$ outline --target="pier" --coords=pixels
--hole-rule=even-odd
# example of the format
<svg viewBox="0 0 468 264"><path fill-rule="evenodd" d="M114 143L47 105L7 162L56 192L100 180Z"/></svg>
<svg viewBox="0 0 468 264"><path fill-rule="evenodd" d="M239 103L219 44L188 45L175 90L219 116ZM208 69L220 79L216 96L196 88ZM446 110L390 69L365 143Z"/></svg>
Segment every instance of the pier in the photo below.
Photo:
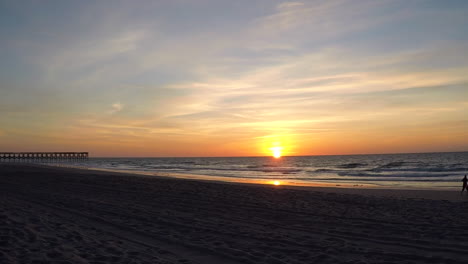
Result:
<svg viewBox="0 0 468 264"><path fill-rule="evenodd" d="M88 159L88 152L0 152L0 162L45 162L66 161L80 161Z"/></svg>

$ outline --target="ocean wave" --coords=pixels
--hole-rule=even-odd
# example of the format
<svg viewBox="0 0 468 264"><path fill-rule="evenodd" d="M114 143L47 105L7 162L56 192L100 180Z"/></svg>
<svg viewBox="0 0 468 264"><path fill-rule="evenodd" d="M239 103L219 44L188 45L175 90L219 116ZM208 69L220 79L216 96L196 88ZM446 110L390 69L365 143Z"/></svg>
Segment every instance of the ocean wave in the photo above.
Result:
<svg viewBox="0 0 468 264"><path fill-rule="evenodd" d="M294 174L303 171L300 169L294 168L290 168L272 167L270 168L260 167L207 167L209 166L203 167L177 166L152 166L147 168L157 171L189 171L193 172L216 171L221 171L244 172L254 172L271 173Z"/></svg>
<svg viewBox="0 0 468 264"><path fill-rule="evenodd" d="M339 176L354 177L365 177L386 178L392 177L401 178L436 178L451 177L455 177L460 175L458 174L449 173L441 174L427 174L413 173L391 174L392 175L384 174L380 174L361 172L339 172L338 174Z"/></svg>
<svg viewBox="0 0 468 264"><path fill-rule="evenodd" d="M277 173L290 174L294 174L298 173L302 171L301 169L300 169L282 168L275 168L271 169L265 169L259 170L265 173Z"/></svg>
<svg viewBox="0 0 468 264"><path fill-rule="evenodd" d="M326 172L324 173L333 172L337 172L337 170L333 169L318 169L314 170L309 170L305 172L312 173L321 173Z"/></svg>
<svg viewBox="0 0 468 264"><path fill-rule="evenodd" d="M249 165L246 167L252 169L263 168L274 168L279 167L281 166L270 164L262 164L260 165Z"/></svg>
<svg viewBox="0 0 468 264"><path fill-rule="evenodd" d="M402 178L395 179L389 178L382 179L368 178L360 179L352 178L322 178L318 179L308 179L311 181L317 181L321 182L325 181L338 182L459 182L459 179L436 179L438 178L432 179L424 179Z"/></svg>
<svg viewBox="0 0 468 264"><path fill-rule="evenodd" d="M347 164L342 164L337 166L337 168L348 169L350 169L355 168L368 166L368 164L366 163L345 163Z"/></svg>
<svg viewBox="0 0 468 264"><path fill-rule="evenodd" d="M278 165L266 164L262 164L262 167L280 167Z"/></svg>
<svg viewBox="0 0 468 264"><path fill-rule="evenodd" d="M378 172L397 172L401 171L420 172L426 172L430 173L435 172L463 172L468 170L468 167L450 167L448 168L444 166L442 167L423 167L403 168L389 168L383 169L380 167L367 170L367 171Z"/></svg>
<svg viewBox="0 0 468 264"><path fill-rule="evenodd" d="M408 162L398 161L400 162L391 162L384 165L380 166L380 168L392 168L401 167L406 164L408 164Z"/></svg>

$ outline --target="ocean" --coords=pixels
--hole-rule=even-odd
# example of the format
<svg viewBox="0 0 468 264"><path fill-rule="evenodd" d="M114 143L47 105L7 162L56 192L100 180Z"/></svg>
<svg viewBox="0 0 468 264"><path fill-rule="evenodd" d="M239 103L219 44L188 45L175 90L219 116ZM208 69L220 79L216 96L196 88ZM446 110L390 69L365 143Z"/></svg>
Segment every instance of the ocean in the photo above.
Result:
<svg viewBox="0 0 468 264"><path fill-rule="evenodd" d="M276 159L272 157L212 157L204 158L200 157L184 158L91 158L85 162L74 162L73 166L85 167L99 169L175 177L223 181L291 185L345 187L395 188L402 189L435 189L452 190L461 189L461 180L468 171L468 152L450 153L389 154L367 155L302 156L287 156Z"/></svg>

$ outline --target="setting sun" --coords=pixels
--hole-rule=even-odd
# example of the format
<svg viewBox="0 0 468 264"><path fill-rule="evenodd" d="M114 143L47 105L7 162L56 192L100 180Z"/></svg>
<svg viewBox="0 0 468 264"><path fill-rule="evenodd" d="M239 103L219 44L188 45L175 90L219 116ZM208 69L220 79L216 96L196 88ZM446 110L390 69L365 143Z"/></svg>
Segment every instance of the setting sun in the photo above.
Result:
<svg viewBox="0 0 468 264"><path fill-rule="evenodd" d="M273 185L279 186L281 184L280 181L275 181L274 180Z"/></svg>
<svg viewBox="0 0 468 264"><path fill-rule="evenodd" d="M281 153L282 147L275 147L271 148L271 149L273 153L273 157L275 158L279 158L281 157Z"/></svg>

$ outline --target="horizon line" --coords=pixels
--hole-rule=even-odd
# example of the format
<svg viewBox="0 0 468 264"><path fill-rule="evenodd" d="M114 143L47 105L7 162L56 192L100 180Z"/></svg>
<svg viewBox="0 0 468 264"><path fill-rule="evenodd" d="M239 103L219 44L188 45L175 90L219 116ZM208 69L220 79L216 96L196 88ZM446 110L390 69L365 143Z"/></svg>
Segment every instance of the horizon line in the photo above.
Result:
<svg viewBox="0 0 468 264"><path fill-rule="evenodd" d="M412 154L426 154L449 153L463 153L468 152L468 150L461 151L446 151L424 152L406 152L384 153L368 153L346 154L331 154L309 155L285 155L280 157L310 157L314 156L318 157L323 156L348 156L371 155L389 155ZM90 158L255 158L274 157L270 155L263 155L261 156L90 156Z"/></svg>

